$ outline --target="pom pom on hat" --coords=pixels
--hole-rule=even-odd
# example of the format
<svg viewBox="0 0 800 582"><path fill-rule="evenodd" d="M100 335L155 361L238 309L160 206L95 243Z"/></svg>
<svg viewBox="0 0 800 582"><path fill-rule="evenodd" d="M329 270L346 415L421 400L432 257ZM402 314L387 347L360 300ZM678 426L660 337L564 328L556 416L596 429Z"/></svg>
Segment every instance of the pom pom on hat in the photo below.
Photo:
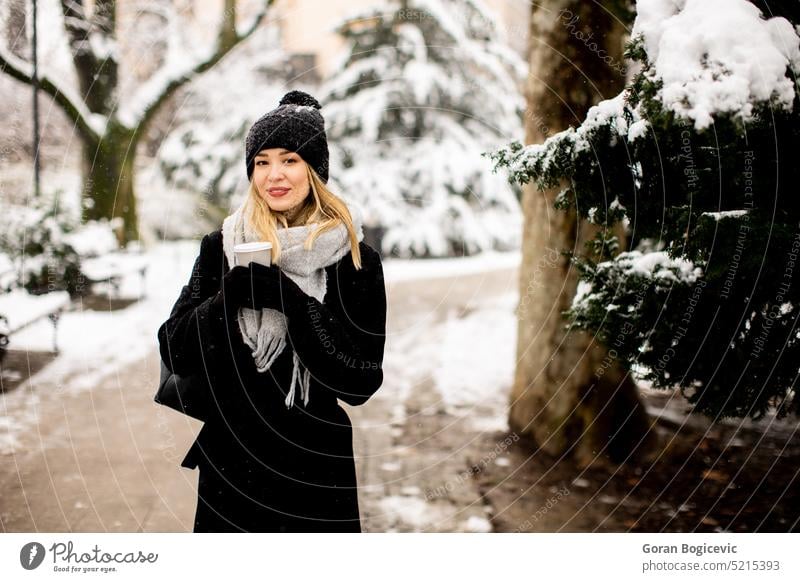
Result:
<svg viewBox="0 0 800 582"><path fill-rule="evenodd" d="M284 95L282 99L280 100L279 105L296 105L313 107L317 109L321 109L321 105L314 97L307 93L297 90L292 90Z"/></svg>

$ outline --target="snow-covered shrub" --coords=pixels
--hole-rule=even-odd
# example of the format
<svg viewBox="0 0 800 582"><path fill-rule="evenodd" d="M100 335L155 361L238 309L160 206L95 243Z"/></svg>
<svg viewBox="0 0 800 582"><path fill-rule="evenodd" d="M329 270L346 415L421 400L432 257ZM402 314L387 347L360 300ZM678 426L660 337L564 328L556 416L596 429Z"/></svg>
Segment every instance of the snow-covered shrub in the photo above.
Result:
<svg viewBox="0 0 800 582"><path fill-rule="evenodd" d="M555 204L603 227L584 255L573 257L583 280L569 314L571 323L592 331L605 341L612 355L661 388L681 387L698 410L714 416L761 416L773 405L780 415L800 411L800 401L793 392L800 352L800 330L796 327L800 302L800 200L796 195L800 166L793 160L800 149L800 100L796 75L800 70L800 38L795 23L781 17L765 18L755 5L745 0L640 0L627 55L642 67L625 92L592 108L584 122L532 146L514 143L490 155L520 182L535 181L540 188L563 188ZM620 245L610 228L619 220L626 226L629 252Z"/></svg>
<svg viewBox="0 0 800 582"><path fill-rule="evenodd" d="M80 258L76 252L65 240L66 235L75 228L75 218L60 210L59 206L47 199L30 199L29 205L5 208L2 219L2 236L0 240L2 251L10 257L16 274L15 285L22 286L30 293L41 294L58 290L67 290L74 294L79 284L80 272Z"/></svg>
<svg viewBox="0 0 800 582"><path fill-rule="evenodd" d="M10 206L5 208L0 223L0 251L10 258L16 276L11 285L23 287L32 294L42 294L63 289L74 295L84 292L84 278L81 274L81 258L88 256L95 256L117 249L117 240L113 229L121 227L121 218L114 221L91 221L81 226L78 217L57 202L60 193L53 197L32 198L26 206Z"/></svg>

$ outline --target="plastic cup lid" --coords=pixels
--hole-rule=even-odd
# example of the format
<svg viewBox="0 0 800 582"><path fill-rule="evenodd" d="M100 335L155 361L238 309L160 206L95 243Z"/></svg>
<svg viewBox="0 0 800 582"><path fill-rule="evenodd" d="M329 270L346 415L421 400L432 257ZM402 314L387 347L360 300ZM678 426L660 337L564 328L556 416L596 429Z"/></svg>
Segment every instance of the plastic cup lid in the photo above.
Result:
<svg viewBox="0 0 800 582"><path fill-rule="evenodd" d="M270 242L263 241L265 242L252 242L239 244L234 246L234 252L253 252L260 251L273 248Z"/></svg>

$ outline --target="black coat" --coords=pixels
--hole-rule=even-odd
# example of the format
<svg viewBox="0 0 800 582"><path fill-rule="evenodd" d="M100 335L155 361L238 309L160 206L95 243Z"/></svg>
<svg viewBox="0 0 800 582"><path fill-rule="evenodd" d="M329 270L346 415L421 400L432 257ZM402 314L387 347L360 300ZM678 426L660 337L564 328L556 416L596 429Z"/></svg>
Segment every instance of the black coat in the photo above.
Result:
<svg viewBox="0 0 800 582"><path fill-rule="evenodd" d="M381 259L374 249L360 242L362 270L355 270L350 252L327 269L327 291L322 303L296 289L293 296L284 298L282 308L289 324L285 349L264 374L257 371L249 348L243 342L236 318L236 308L223 302L222 277L229 268L222 246L222 234L221 229L205 236L188 284L184 286L168 320L158 330L161 355L169 369L181 375L200 373L209 380L205 389L215 405L181 466L201 469L194 531L360 531L351 422L337 399L354 406L362 404L382 385L386 311L386 299ZM287 409L284 402L292 379L292 351L297 350L303 369L311 371L309 404L304 407L297 384L294 407Z"/></svg>

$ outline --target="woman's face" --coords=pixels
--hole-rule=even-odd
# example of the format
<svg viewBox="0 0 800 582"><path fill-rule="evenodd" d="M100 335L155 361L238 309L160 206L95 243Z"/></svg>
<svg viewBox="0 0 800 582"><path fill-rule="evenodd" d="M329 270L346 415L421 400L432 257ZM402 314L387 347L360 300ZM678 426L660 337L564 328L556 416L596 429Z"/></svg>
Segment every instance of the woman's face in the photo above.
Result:
<svg viewBox="0 0 800 582"><path fill-rule="evenodd" d="M252 178L259 194L268 204L271 210L278 212L285 212L296 208L304 202L310 192L310 187L307 171L307 164L297 153L281 148L262 149L255 157L253 174Z"/></svg>

